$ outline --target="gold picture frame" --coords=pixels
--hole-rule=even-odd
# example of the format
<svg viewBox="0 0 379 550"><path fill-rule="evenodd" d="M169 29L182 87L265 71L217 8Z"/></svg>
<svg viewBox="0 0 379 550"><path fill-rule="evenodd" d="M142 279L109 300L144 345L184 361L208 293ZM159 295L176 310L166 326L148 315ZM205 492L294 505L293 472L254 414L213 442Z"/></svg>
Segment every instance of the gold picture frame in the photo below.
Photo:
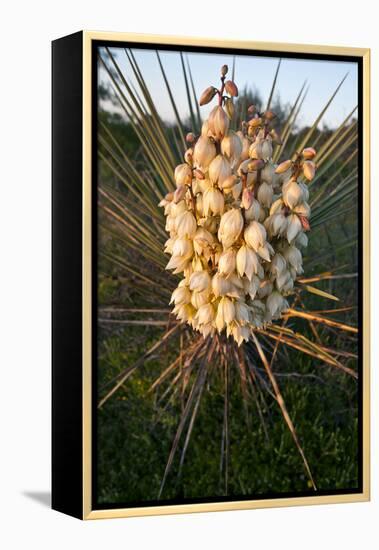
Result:
<svg viewBox="0 0 379 550"><path fill-rule="evenodd" d="M362 502L370 500L370 336L370 266L369 261L370 239L370 49L358 48L244 41L121 33L90 31L82 31L77 39L81 44L82 58L79 62L82 73L82 162L81 246L82 261L81 284L81 334L82 338L81 359L81 441L82 451L80 468L82 484L80 488L82 497L74 512L58 496L54 505L54 487L53 492L53 508L87 519L96 519L233 510L355 502ZM92 96L93 44L97 41L159 45L192 46L253 50L257 53L266 51L316 55L353 56L362 60L363 80L361 96L363 117L361 142L363 150L363 245L364 249L362 270L363 276L363 357L362 447L363 459L362 463L363 489L361 493L306 496L249 500L149 506L142 506L130 508L94 509L92 503L92 419L93 412L92 391L92 356L93 352L92 331L92 271L93 267L92 246ZM60 463L55 467L61 471L63 462L59 462L57 449L54 458ZM57 481L55 492L60 492L61 482ZM64 39L55 42L63 47ZM56 377L60 367L55 365ZM63 391L57 387L56 392Z"/></svg>

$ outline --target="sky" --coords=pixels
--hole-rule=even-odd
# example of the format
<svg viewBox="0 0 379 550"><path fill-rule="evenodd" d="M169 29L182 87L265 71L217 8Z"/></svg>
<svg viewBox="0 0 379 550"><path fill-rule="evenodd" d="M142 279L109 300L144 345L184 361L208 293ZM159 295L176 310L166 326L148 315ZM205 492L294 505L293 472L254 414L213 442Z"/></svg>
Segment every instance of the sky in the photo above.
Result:
<svg viewBox="0 0 379 550"><path fill-rule="evenodd" d="M349 73L336 97L321 121L320 126L324 123L333 128L339 125L354 108L358 100L358 68L357 63L283 58L277 80L276 92L284 103L293 104L305 80L310 86L298 120L299 126L312 124L344 76ZM269 95L279 58L255 56L236 56L235 67L235 82L241 91L245 86L257 89L265 102ZM156 104L159 113L164 121L174 122L174 114L154 50L133 49L134 54ZM211 85L219 86L220 68L224 63L229 66L230 71L228 76L231 77L233 57L221 54L187 53L197 95L199 97L204 89ZM189 114L186 92L179 52L161 51L160 56L180 114L183 121ZM120 48L111 48L112 53L116 54L118 62L129 81L136 84L124 51ZM202 118L206 116L213 104L201 108ZM100 71L100 80L106 82L104 71Z"/></svg>

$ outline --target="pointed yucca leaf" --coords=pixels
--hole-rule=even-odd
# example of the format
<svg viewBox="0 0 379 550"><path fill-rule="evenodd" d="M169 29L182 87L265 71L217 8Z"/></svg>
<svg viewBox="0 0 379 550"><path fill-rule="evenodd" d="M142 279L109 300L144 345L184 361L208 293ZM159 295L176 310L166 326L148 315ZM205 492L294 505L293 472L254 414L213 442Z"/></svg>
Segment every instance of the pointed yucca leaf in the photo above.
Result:
<svg viewBox="0 0 379 550"><path fill-rule="evenodd" d="M129 99L128 103L134 115L143 126L147 134L150 138L162 156L161 161L165 166L168 174L171 174L174 169L175 164L170 147L167 147L167 141L161 127L160 120L154 109L150 109L150 116L148 117L144 116L144 112L124 76L115 58L107 47L106 49L114 67L120 79L128 94ZM149 95L149 94L142 89L146 100L149 105L153 104ZM122 95L125 99L125 94ZM153 120L154 124L151 123Z"/></svg>
<svg viewBox="0 0 379 550"><path fill-rule="evenodd" d="M276 400L281 410L283 416L292 436L303 462L306 471L312 486L315 491L317 490L315 482L307 460L299 440L293 423L289 414L278 384L261 346L253 330L252 337L262 362L265 368L271 384L275 393Z"/></svg>
<svg viewBox="0 0 379 550"><path fill-rule="evenodd" d="M141 218L147 214L149 214L150 209L146 209L143 204L136 201L132 203L132 208L128 207L128 201L117 201L116 196L117 192L109 187L103 184L102 188L100 188L100 192L115 206L121 211L123 212L127 220L131 221L134 226L138 231L141 227L146 236L151 237L152 242L156 241L156 247L162 247L163 240L165 236L162 230L163 222L160 231L162 239L160 240L156 240L157 235L155 231L152 231L151 224L149 225L145 219L139 219L136 215L137 211L142 214ZM127 186L127 180L113 167L112 167L121 180L126 182ZM108 162L100 153L100 158L106 163ZM105 193L105 188L107 187L107 193Z"/></svg>
<svg viewBox="0 0 379 550"><path fill-rule="evenodd" d="M193 107L192 104L191 97L188 80L186 69L185 67L183 54L184 53L180 52L180 56L183 74L186 92L187 99L189 110L192 129L194 132L198 131L196 124Z"/></svg>
<svg viewBox="0 0 379 550"><path fill-rule="evenodd" d="M331 355L329 348L318 345L307 338L303 334L297 333L288 328L284 329L273 325L266 329L259 329L258 332L284 344L305 354L316 358L329 365L337 368L355 378L357 378L357 373L353 370L339 362L336 358Z"/></svg>
<svg viewBox="0 0 379 550"><path fill-rule="evenodd" d="M267 103L266 108L266 110L269 110L271 106L272 101L276 86L278 76L280 67L281 65L282 59L279 59L275 73L272 85Z"/></svg>
<svg viewBox="0 0 379 550"><path fill-rule="evenodd" d="M149 212L151 216L162 219L156 205L159 199L159 196L151 198L151 194L149 186L146 185L147 181L142 178L138 177L138 182L136 185L131 176L135 174L130 169L129 165L121 161L107 141L100 136L99 137L99 142L110 157L106 157L100 149L99 152L99 156L103 161L126 187L129 192L133 195L136 200L135 201L145 206L145 212Z"/></svg>
<svg viewBox="0 0 379 550"><path fill-rule="evenodd" d="M102 313L111 314L115 313L117 314L130 313L137 314L141 313L158 314L158 315L165 314L170 314L170 309L164 308L127 308L123 307L105 306L101 306L97 309ZM334 312L338 310L332 310ZM317 312L312 312L315 313Z"/></svg>
<svg viewBox="0 0 379 550"><path fill-rule="evenodd" d="M346 331L356 333L358 333L358 328L342 323L323 317L303 311L300 311L295 309L289 308L285 313L287 317L298 317L313 321L313 322L320 323Z"/></svg>
<svg viewBox="0 0 379 550"><path fill-rule="evenodd" d="M127 57L140 87L144 98L149 108L151 116L152 116L158 137L162 140L162 146L164 146L165 152L170 162L171 167L175 167L176 161L172 153L172 150L167 138L166 130L147 86L137 62L131 49L124 49L125 53Z"/></svg>
<svg viewBox="0 0 379 550"><path fill-rule="evenodd" d="M323 185L317 195L314 195L312 200L310 202L311 207L318 203L325 194L328 189L334 184L334 180L344 171L347 166L354 165L353 160L357 155L359 149L355 149L351 154L328 179L325 185ZM333 187L331 194L338 192L336 190L344 185L344 182L348 183L352 178L357 176L357 170L358 169L354 168L352 174L343 179L337 186Z"/></svg>
<svg viewBox="0 0 379 550"><path fill-rule="evenodd" d="M127 167L129 175L136 186L141 189L145 186L150 196L152 191L156 198L154 198L154 204L162 199L166 191L166 190L159 179L155 180L151 186L151 178L148 186L146 183L146 173L142 173L141 171L136 169L135 163L132 162L118 141L107 126L105 123L100 122L100 128L106 135L106 137L100 137L107 142L109 147L113 150L113 155L118 152L122 157L123 160Z"/></svg>
<svg viewBox="0 0 379 550"><path fill-rule="evenodd" d="M130 121L139 139L139 141L156 172L160 175L168 190L173 190L174 186L172 182L173 167L168 164L161 145L162 140L158 139L152 131L151 121L144 118L138 118L138 114L130 102L125 95L120 86L117 82L103 59L100 55L99 58L109 77L116 93L116 97L125 113ZM118 67L117 63L112 56L113 63ZM121 77L123 75L120 70Z"/></svg>
<svg viewBox="0 0 379 550"><path fill-rule="evenodd" d="M289 112L287 119L284 124L281 136L282 143L276 146L273 157L273 162L277 162L280 157L285 149L287 142L291 134L291 132L295 124L305 98L307 94L307 90L304 91L306 84L306 80L302 86L294 103Z"/></svg>
<svg viewBox="0 0 379 550"><path fill-rule="evenodd" d="M197 374L195 380L192 385L191 390L179 423L172 446L161 483L158 495L158 499L160 499L169 473L171 468L176 451L188 418L193 409L194 401L205 382L207 374L207 369L204 359L200 364L197 370Z"/></svg>
<svg viewBox="0 0 379 550"><path fill-rule="evenodd" d="M162 252L162 247L156 244L156 242L150 238L150 236L145 233L140 234L133 224L126 218L116 212L114 208L109 208L108 206L101 202L100 207L106 214L110 216L112 220L118 224L121 229L126 229L123 233L127 240L138 244L140 248L140 253L143 257L145 251L143 247L145 247L149 250L152 257L154 257L154 262L159 266L165 257Z"/></svg>
<svg viewBox="0 0 379 550"><path fill-rule="evenodd" d="M309 259L311 258L306 258L304 263L308 271L314 264L323 263L327 262L333 255L345 251L350 248L357 247L357 239L348 239L344 244L340 244L334 247L334 249L332 252L328 252L317 256L317 258Z"/></svg>
<svg viewBox="0 0 379 550"><path fill-rule="evenodd" d="M166 298L172 294L172 289L162 285L162 283L156 281L136 270L131 265L127 264L124 258L120 258L118 255L111 253L100 252L100 255L111 262L125 270L127 272L133 275L138 279L148 285L152 285L154 288L154 292L158 292Z"/></svg>
<svg viewBox="0 0 379 550"><path fill-rule="evenodd" d="M102 58L99 58L106 70L113 86L116 92L115 96L120 104L132 126L147 157L153 169L158 174L159 174L165 186L167 191L171 191L175 188L172 182L172 173L168 174L165 166L162 165L161 160L152 142L148 142L144 133L145 128L140 127L139 123L136 123L132 108L122 91L120 87L112 75L109 69Z"/></svg>
<svg viewBox="0 0 379 550"><path fill-rule="evenodd" d="M123 227L118 227L118 232L110 230L109 223L105 225L100 222L99 226L102 232L112 237L115 243L119 244L127 252L134 250L138 255L138 256L147 260L164 270L167 263L167 259L153 252L146 246L141 246L141 242L133 236L132 232ZM104 213L114 219L118 222L117 218L114 218L113 214L110 214L106 207L100 204L100 208L105 211Z"/></svg>
<svg viewBox="0 0 379 550"><path fill-rule="evenodd" d="M183 152L186 148L186 145L183 125L173 96L163 65L158 51L156 51L157 58L166 87L175 116L177 122L178 128L179 133L182 144Z"/></svg>
<svg viewBox="0 0 379 550"><path fill-rule="evenodd" d="M195 107L196 111L197 126L197 130L199 131L202 125L199 105L198 98L195 88L192 74L189 61L188 54L186 56L187 68L193 96L193 103Z"/></svg>
<svg viewBox="0 0 379 550"><path fill-rule="evenodd" d="M301 286L308 292L319 296L328 299L335 301L340 301L339 298L333 295L315 287L306 284Z"/></svg>
<svg viewBox="0 0 379 550"><path fill-rule="evenodd" d="M347 116L336 130L334 130L330 137L325 141L319 149L317 142L313 142L313 147L317 150L317 154L315 160L318 166L322 158L323 154L329 150L329 149L340 135L349 127L348 123L351 118L358 107L356 106ZM320 136L322 135L320 132Z"/></svg>
<svg viewBox="0 0 379 550"><path fill-rule="evenodd" d="M98 317L98 323L105 325L113 325L124 326L122 325L131 326L158 326L163 327L167 326L167 320L162 321L146 319L142 320L120 319L109 319Z"/></svg>
<svg viewBox="0 0 379 550"><path fill-rule="evenodd" d="M295 143L294 148L297 152L301 152L304 147L311 144L310 140L319 123L328 109L347 77L348 72L343 78L330 98L320 113L316 118L313 124L303 138L299 138L297 142Z"/></svg>
<svg viewBox="0 0 379 550"><path fill-rule="evenodd" d="M332 274L337 270L333 270L333 271L323 273L313 277L304 278L304 277L297 279L298 282L305 283L318 282L322 280L332 280L357 278L359 273L347 273L339 275ZM345 267L347 266L342 266Z"/></svg>
<svg viewBox="0 0 379 550"><path fill-rule="evenodd" d="M335 151L341 143L345 150L347 142L350 145L354 143L357 139L357 122L348 127L346 128L338 134L333 136L333 140L329 144L328 149L323 152L316 163L318 167L321 167L327 158L331 157L334 153L333 159L341 157L340 152L342 150L342 146L336 153Z"/></svg>
<svg viewBox="0 0 379 550"><path fill-rule="evenodd" d="M154 343L152 347L146 352L131 366L125 369L115 377L107 382L102 389L104 389L112 384L113 386L99 402L97 408L100 409L108 400L125 382L135 371L138 368L143 365L146 360L155 352L162 347L162 346L168 339L172 337L174 333L178 330L179 324L177 324L168 330L158 341Z"/></svg>

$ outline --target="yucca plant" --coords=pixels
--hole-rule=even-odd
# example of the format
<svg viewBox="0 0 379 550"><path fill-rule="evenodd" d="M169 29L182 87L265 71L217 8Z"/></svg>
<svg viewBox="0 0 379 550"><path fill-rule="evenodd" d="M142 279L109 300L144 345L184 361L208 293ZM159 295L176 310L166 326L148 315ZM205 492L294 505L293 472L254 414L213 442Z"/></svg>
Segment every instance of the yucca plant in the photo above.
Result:
<svg viewBox="0 0 379 550"><path fill-rule="evenodd" d="M190 116L184 123L175 101L175 86L169 83L160 53L154 52L175 116L175 125L164 124L154 103L154 91L149 90L132 49L100 49L99 65L108 80L115 104L139 146L128 151L115 128L99 117L99 186L100 282L110 271L122 280L123 298L110 304L100 300L99 323L105 330L152 326L157 328L156 340L143 347L133 363L126 355L124 368L113 377L108 377L99 389L99 410L127 388L127 383L152 358L158 357L162 369L148 391L156 394L159 415L171 410L177 427L161 478L158 498L164 498L165 484L175 469L179 481L194 427L205 396L216 383L223 393L219 472L223 479L223 495L229 492L230 391L237 386L245 414L247 432L251 427L250 411L256 411L267 437L267 400L274 400L303 463L309 488L317 492L317 480L309 463L281 389L280 378L313 376L302 371L300 359L293 365L291 351L312 359L320 371L335 372L332 383L339 384L339 377L357 378L357 329L354 325L354 290L345 283L355 277L356 227L344 224L349 212L355 212L357 191L357 124L353 110L334 131L319 131L319 124L344 81L338 87L310 128L298 132L296 125L307 90L304 84L284 120L278 120L272 110L280 60L266 106L248 105L244 96L238 97L234 64L228 81L228 67L222 66L220 87L211 86L198 97L187 56L180 54ZM206 122L202 120L200 106L215 99L217 103ZM122 70L118 55L124 56L129 70ZM300 252L308 240L305 233L309 231L309 247Z"/></svg>

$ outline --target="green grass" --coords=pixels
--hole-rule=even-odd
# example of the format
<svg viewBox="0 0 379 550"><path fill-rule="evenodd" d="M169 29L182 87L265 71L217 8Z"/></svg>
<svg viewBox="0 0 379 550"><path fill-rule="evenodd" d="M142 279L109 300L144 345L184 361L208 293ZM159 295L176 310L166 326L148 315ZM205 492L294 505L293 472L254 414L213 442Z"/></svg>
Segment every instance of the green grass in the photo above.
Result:
<svg viewBox="0 0 379 550"><path fill-rule="evenodd" d="M100 503L123 503L156 499L180 413L178 406L171 406L165 411L157 404L156 395L147 391L162 368L161 361L156 359L147 363L130 378L125 385L98 413L98 482ZM358 485L356 385L351 378L291 352L288 367L277 372L279 384L320 490L353 489ZM283 422L277 404L266 394L267 407L262 403L268 439L253 401L250 407L250 428L247 424L237 373L231 372L229 422L230 443L228 496L261 495L271 493L310 491L309 482L304 473L303 466L287 427ZM204 395L180 477L178 477L178 456L164 490L163 499L184 499L226 496L224 474L220 476L220 453L222 433L224 396L222 383L216 380ZM119 372L139 356L141 341L147 346L154 341L158 329L143 329L134 327L119 331L118 335L100 333L99 365L100 383ZM294 371L302 373L305 377L279 376ZM169 359L170 349L164 354L165 364Z"/></svg>

